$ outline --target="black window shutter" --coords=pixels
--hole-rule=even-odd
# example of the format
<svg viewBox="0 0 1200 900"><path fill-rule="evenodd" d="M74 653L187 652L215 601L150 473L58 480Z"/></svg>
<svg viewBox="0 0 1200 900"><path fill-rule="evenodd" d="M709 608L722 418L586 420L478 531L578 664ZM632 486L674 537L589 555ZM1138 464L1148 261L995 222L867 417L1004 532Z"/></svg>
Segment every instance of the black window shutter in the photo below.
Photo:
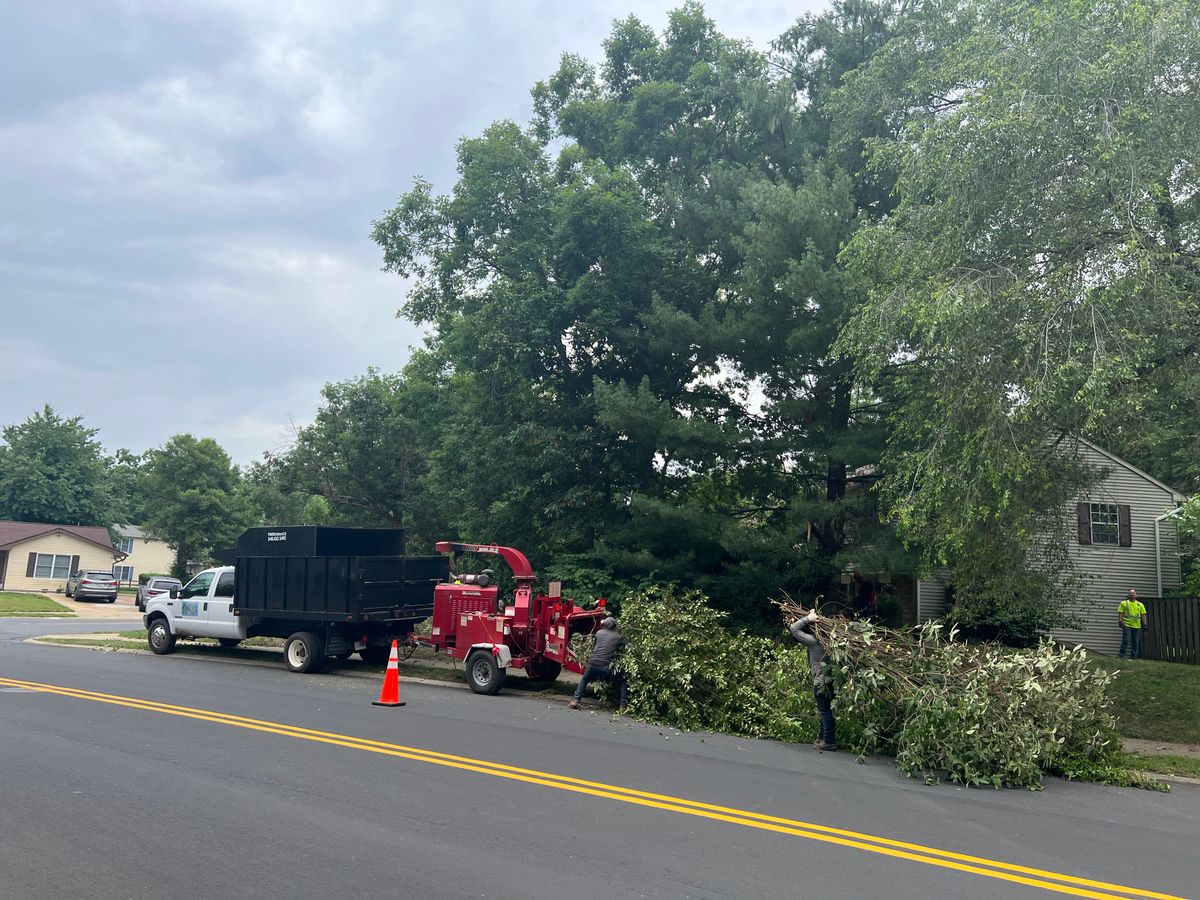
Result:
<svg viewBox="0 0 1200 900"><path fill-rule="evenodd" d="M1088 545L1092 544L1091 533L1090 504L1086 502L1077 502L1077 509L1078 537L1078 544Z"/></svg>
<svg viewBox="0 0 1200 900"><path fill-rule="evenodd" d="M68 574L73 574L79 570L80 556L74 555L71 559L70 573Z"/></svg>
<svg viewBox="0 0 1200 900"><path fill-rule="evenodd" d="M26 577L34 577L35 572L37 552L30 552L28 557Z"/></svg>
<svg viewBox="0 0 1200 900"><path fill-rule="evenodd" d="M1118 505L1119 534L1119 546L1124 547L1132 547L1131 532L1130 505Z"/></svg>

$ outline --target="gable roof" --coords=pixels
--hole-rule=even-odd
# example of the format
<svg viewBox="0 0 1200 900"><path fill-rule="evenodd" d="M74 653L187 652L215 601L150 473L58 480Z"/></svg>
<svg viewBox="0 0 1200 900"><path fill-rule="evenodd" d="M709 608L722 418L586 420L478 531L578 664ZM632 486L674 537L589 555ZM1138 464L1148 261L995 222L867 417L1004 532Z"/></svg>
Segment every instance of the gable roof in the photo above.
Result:
<svg viewBox="0 0 1200 900"><path fill-rule="evenodd" d="M1121 466L1151 483L1170 495L1175 502L1182 503L1186 499L1182 493L1174 489L1111 452L1082 437L1076 436L1075 440L1087 446L1096 452L1104 456L1116 464Z"/></svg>
<svg viewBox="0 0 1200 900"><path fill-rule="evenodd" d="M9 521L0 520L0 549L6 549L16 544L38 537L55 533L64 533L101 547L117 555L122 555L113 548L108 529L100 526L76 526L41 523Z"/></svg>

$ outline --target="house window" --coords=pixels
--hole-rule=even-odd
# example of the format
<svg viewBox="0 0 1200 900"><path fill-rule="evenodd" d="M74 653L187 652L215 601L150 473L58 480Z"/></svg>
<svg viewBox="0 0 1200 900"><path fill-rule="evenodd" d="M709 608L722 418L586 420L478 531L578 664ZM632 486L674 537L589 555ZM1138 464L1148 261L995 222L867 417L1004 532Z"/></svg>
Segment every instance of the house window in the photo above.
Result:
<svg viewBox="0 0 1200 900"><path fill-rule="evenodd" d="M113 576L120 582L132 582L134 575L134 571L132 566L121 566L117 565L113 567Z"/></svg>
<svg viewBox="0 0 1200 900"><path fill-rule="evenodd" d="M1133 547L1131 507L1125 504L1116 503L1080 501L1077 505L1078 531L1078 543L1082 545L1117 546L1126 548Z"/></svg>
<svg viewBox="0 0 1200 900"><path fill-rule="evenodd" d="M130 537L125 537L120 539L118 549L123 553L132 555L134 539Z"/></svg>
<svg viewBox="0 0 1200 900"><path fill-rule="evenodd" d="M42 554L38 553L35 558L34 577L41 579L47 579L66 580L70 574L71 555Z"/></svg>
<svg viewBox="0 0 1200 900"><path fill-rule="evenodd" d="M1090 503L1091 529L1091 540L1092 544L1113 545L1118 545L1120 536L1118 512L1118 505L1107 503Z"/></svg>

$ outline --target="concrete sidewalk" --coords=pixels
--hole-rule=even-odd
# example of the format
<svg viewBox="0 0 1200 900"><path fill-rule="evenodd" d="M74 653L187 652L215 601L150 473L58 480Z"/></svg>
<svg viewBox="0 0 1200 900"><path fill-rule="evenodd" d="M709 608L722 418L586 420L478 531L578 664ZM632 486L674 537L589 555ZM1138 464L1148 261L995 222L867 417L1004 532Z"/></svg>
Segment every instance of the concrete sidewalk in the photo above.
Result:
<svg viewBox="0 0 1200 900"><path fill-rule="evenodd" d="M1123 738L1123 747L1128 752L1144 756L1158 756L1169 755L1200 759L1200 744L1185 744L1130 738Z"/></svg>

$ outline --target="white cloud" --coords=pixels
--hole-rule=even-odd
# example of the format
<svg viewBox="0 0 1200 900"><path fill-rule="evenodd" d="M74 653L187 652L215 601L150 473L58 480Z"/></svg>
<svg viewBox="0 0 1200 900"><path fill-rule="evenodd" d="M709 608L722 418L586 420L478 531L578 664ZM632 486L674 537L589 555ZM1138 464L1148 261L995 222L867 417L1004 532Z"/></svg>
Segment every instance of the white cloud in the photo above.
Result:
<svg viewBox="0 0 1200 900"><path fill-rule="evenodd" d="M6 327L0 338L0 424L19 421L49 401L64 415L84 414L110 448L146 449L181 431L213 435L242 463L287 439L289 419L311 419L324 382L355 376L370 365L395 370L421 335L393 314L403 301L403 282L379 271L379 253L367 238L369 223L420 175L449 190L454 174L453 142L502 117L523 120L529 113L529 87L553 71L563 50L596 56L612 22L635 4L537 2L336 3L256 0L162 4L129 0L120 4L24 5L9 59L0 61L0 77L16 88L0 101L0 189L8 214L0 226L0 303ZM789 4L740 4L722 0L707 7L724 32L766 44L801 11ZM674 2L637 3L648 23L661 29Z"/></svg>

